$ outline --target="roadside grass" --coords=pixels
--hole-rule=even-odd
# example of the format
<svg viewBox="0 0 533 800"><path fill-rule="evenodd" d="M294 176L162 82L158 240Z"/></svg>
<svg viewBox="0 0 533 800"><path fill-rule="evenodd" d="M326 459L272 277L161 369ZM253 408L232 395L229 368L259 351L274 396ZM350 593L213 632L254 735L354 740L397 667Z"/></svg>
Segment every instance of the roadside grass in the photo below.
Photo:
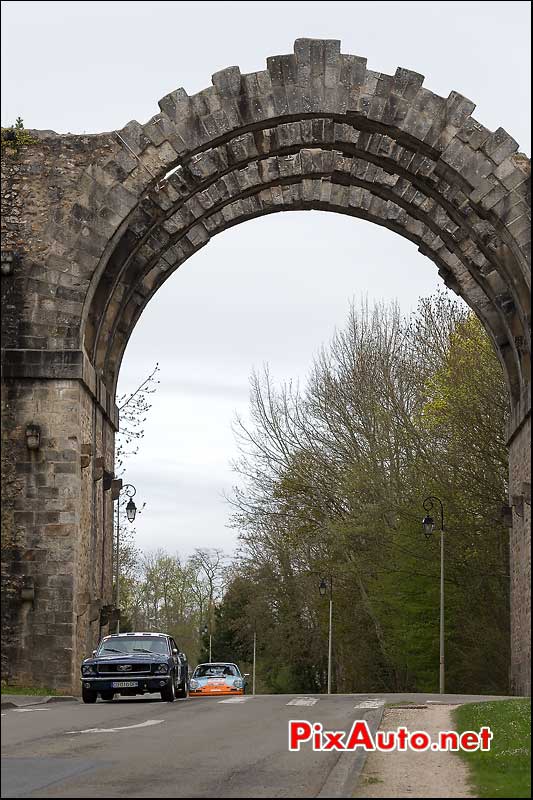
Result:
<svg viewBox="0 0 533 800"><path fill-rule="evenodd" d="M463 705L454 710L454 718L457 731L462 732L467 730L478 731L483 726L489 726L493 734L490 751L460 752L461 756L470 768L471 779L477 796L481 798L531 798L530 745L531 715L531 701L527 699L512 699L505 701L487 702Z"/></svg>
<svg viewBox="0 0 533 800"><path fill-rule="evenodd" d="M17 695L40 696L60 696L66 694L66 692L61 691L49 688L23 687L21 686L11 686L2 684L1 689L1 695Z"/></svg>

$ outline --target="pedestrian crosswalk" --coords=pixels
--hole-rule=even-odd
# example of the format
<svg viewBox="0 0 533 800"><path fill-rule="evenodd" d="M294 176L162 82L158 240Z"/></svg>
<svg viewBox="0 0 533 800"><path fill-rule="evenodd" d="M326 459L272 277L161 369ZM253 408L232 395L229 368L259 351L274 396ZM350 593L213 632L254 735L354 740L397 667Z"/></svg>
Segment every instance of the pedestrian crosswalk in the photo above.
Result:
<svg viewBox="0 0 533 800"><path fill-rule="evenodd" d="M250 696L245 696L241 697L236 697L228 698L223 700L219 700L219 703L228 703L230 704L241 703L245 702L250 699Z"/></svg>
<svg viewBox="0 0 533 800"><path fill-rule="evenodd" d="M384 705L384 701L377 698L373 698L362 701L354 706L354 709L373 709L382 707Z"/></svg>
<svg viewBox="0 0 533 800"><path fill-rule="evenodd" d="M285 705L290 706L313 706L319 702L323 698L308 696L297 696L290 699ZM385 701L379 698L368 698L356 704L352 709L359 710L377 709L383 707ZM233 697L218 700L218 704L241 704L246 702L253 698L253 695Z"/></svg>
<svg viewBox="0 0 533 800"><path fill-rule="evenodd" d="M289 701L286 705L297 706L313 706L318 702L318 698L308 697L298 697Z"/></svg>

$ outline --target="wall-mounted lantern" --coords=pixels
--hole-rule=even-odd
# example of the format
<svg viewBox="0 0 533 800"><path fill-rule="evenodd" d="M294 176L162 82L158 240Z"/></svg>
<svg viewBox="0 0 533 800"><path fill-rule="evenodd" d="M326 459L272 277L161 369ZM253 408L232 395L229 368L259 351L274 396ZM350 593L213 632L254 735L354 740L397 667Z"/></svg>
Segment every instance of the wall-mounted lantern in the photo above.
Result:
<svg viewBox="0 0 533 800"><path fill-rule="evenodd" d="M7 276L11 275L16 267L20 261L20 255L18 252L9 250L1 250L0 267L0 271L2 275Z"/></svg>
<svg viewBox="0 0 533 800"><path fill-rule="evenodd" d="M40 446L40 439L41 431L40 426L33 424L29 424L26 429L26 441L28 449L33 450L38 450Z"/></svg>

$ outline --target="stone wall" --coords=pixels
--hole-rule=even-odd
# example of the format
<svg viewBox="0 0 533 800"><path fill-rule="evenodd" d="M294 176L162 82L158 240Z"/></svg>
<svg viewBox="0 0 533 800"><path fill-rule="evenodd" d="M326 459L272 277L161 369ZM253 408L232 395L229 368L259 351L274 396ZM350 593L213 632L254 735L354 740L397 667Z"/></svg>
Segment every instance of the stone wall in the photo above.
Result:
<svg viewBox="0 0 533 800"><path fill-rule="evenodd" d="M509 482L509 494L512 511L512 527L510 531L511 607L511 647L512 657L511 688L514 693L531 695L531 641L529 633L531 629L531 470L530 466L531 450L531 397L527 395L511 421L512 435L509 444L510 477Z"/></svg>
<svg viewBox="0 0 533 800"><path fill-rule="evenodd" d="M445 283L460 295L478 315L492 339L508 383L512 413L510 440L513 684L517 692L529 691L529 558L527 486L530 480L527 391L530 377L530 162L506 130L490 131L471 117L475 104L453 90L445 99L423 87L424 76L401 67L391 76L368 69L364 57L341 53L340 41L298 39L291 54L269 57L266 70L243 76L237 66L215 73L210 87L191 97L181 88L159 100L160 112L144 125L132 120L120 131L82 136L30 131L32 141L18 150L8 145L2 149L2 376L3 508L2 512L3 670L16 681L77 688L78 664L108 627L112 606L112 489L114 434L119 422L114 396L122 355L141 312L171 273L219 232L255 216L289 210L320 209L367 219L411 240L434 263ZM40 426L41 440L38 450L28 450L26 431L31 424Z"/></svg>
<svg viewBox="0 0 533 800"><path fill-rule="evenodd" d="M4 640L2 650L7 676L23 684L70 689L72 684L72 660L75 631L73 588L77 571L76 556L80 502L79 419L79 383L74 381L45 382L29 379L22 381L5 381L3 388L3 421L2 454L3 477L2 562L4 596L2 606ZM40 425L39 449L30 450L27 445L26 428L29 423Z"/></svg>
<svg viewBox="0 0 533 800"><path fill-rule="evenodd" d="M114 434L117 422L109 397L103 401L97 378L81 352L57 350L58 346L78 341L79 329L70 324L72 312L79 314L86 285L73 264L65 264L48 251L46 265L41 257L47 246L42 235L52 218L58 221L75 200L79 178L96 153L107 153L109 137L62 136L33 132L33 141L18 153L4 148L2 160L2 252L15 252L19 257L11 274L2 277L2 348L11 352L2 365L2 676L16 683L79 691L78 665L108 629L104 609L112 607L112 505L109 477L104 491L104 477L113 473ZM25 431L30 423L40 427L40 449L28 450ZM59 313L48 288L52 279L64 309Z"/></svg>

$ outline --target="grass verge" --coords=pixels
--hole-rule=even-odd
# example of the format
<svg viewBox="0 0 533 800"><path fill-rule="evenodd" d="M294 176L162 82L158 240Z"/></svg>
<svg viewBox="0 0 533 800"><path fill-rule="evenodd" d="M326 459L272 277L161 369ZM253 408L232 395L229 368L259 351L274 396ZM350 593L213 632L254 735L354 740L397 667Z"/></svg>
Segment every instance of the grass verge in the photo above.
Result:
<svg viewBox="0 0 533 800"><path fill-rule="evenodd" d="M457 731L462 732L467 730L478 731L483 726L489 726L493 734L490 751L461 752L461 756L470 768L473 788L479 798L531 798L531 758L530 751L531 701L527 699L512 699L505 701L487 702L463 705L454 710L455 726Z"/></svg>
<svg viewBox="0 0 533 800"><path fill-rule="evenodd" d="M42 688L28 687L1 685L1 695L17 695L40 696L60 696L66 694L65 692L49 688Z"/></svg>

